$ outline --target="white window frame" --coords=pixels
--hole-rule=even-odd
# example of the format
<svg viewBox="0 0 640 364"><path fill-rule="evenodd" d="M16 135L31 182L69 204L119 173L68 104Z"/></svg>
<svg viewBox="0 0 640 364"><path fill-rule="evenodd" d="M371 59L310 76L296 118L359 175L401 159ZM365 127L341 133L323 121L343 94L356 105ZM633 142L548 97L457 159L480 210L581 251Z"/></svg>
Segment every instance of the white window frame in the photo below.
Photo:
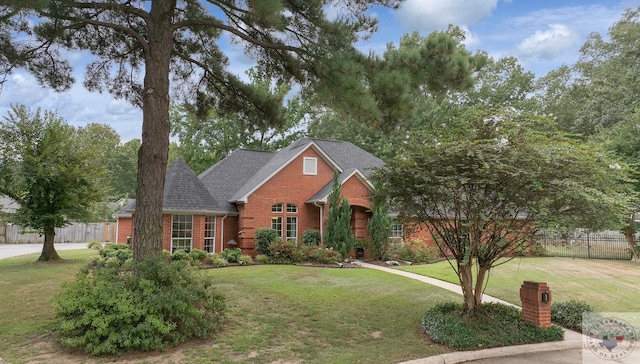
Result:
<svg viewBox="0 0 640 364"><path fill-rule="evenodd" d="M317 158L313 157L304 157L303 160L303 174L306 175L317 175Z"/></svg>
<svg viewBox="0 0 640 364"><path fill-rule="evenodd" d="M193 248L193 215L172 215L171 246L171 253L175 253L175 250L181 249L188 252ZM174 242L179 243L174 245Z"/></svg>
<svg viewBox="0 0 640 364"><path fill-rule="evenodd" d="M298 213L298 206L294 204L287 203L286 210L287 213Z"/></svg>
<svg viewBox="0 0 640 364"><path fill-rule="evenodd" d="M279 236L282 237L283 227L283 217L281 216L272 216L271 221L271 227L272 229L277 231Z"/></svg>
<svg viewBox="0 0 640 364"><path fill-rule="evenodd" d="M404 228L403 224L397 223L392 223L391 225L390 238L394 240L403 240L404 234Z"/></svg>
<svg viewBox="0 0 640 364"><path fill-rule="evenodd" d="M205 219L204 242L204 250L210 253L215 253L216 227L216 216L206 216Z"/></svg>
<svg viewBox="0 0 640 364"><path fill-rule="evenodd" d="M286 239L287 241L292 240L297 242L298 236L298 220L297 216L286 216ZM291 226L292 228L289 227Z"/></svg>
<svg viewBox="0 0 640 364"><path fill-rule="evenodd" d="M272 213L282 213L283 211L283 203L277 203L279 204L274 204L271 209Z"/></svg>

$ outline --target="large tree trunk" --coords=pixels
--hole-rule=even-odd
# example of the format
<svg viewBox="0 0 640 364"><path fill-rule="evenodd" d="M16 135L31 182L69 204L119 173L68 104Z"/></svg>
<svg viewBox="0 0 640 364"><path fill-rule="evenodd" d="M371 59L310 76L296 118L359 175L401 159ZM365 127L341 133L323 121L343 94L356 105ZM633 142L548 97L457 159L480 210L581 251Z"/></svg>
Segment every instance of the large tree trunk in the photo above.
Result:
<svg viewBox="0 0 640 364"><path fill-rule="evenodd" d="M136 200L136 208L134 216L134 234L133 238L134 252L134 260L139 262L145 258L162 252L162 214L164 183L166 174L168 155L170 128L169 121L169 68L172 49L172 19L175 8L175 0L151 1L150 17L148 21L148 46L145 50L145 67L144 88L142 97L143 107L142 141L138 154L138 166Z"/></svg>
<svg viewBox="0 0 640 364"><path fill-rule="evenodd" d="M635 239L635 232L633 217L629 221L628 225L623 228L623 233L628 244L629 249L632 254L632 261L636 262L640 262L640 254L636 248Z"/></svg>
<svg viewBox="0 0 640 364"><path fill-rule="evenodd" d="M55 230L53 227L47 227L44 231L44 243L42 251L38 261L47 261L60 260L61 258L57 253L54 246Z"/></svg>

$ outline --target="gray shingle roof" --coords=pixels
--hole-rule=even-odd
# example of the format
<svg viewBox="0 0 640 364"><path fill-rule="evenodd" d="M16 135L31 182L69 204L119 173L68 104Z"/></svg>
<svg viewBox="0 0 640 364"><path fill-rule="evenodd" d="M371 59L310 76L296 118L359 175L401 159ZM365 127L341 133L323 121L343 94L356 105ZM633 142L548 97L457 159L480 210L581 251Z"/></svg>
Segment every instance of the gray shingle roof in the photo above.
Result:
<svg viewBox="0 0 640 364"><path fill-rule="evenodd" d="M178 158L167 170L163 200L163 210L168 211L187 211L218 212L222 211L221 207L203 184L182 158Z"/></svg>
<svg viewBox="0 0 640 364"><path fill-rule="evenodd" d="M232 213L237 212L236 204L231 203L233 197L239 189L241 189L245 183L260 171L274 156L275 152L238 149L226 156L213 166L201 173L198 177L214 198L219 201L222 209L226 212Z"/></svg>
<svg viewBox="0 0 640 364"><path fill-rule="evenodd" d="M182 158L178 158L172 165L168 167L166 174L163 198L163 211L172 212L189 212L216 213L225 212L219 204ZM117 212L114 216L129 216L135 211L135 199Z"/></svg>

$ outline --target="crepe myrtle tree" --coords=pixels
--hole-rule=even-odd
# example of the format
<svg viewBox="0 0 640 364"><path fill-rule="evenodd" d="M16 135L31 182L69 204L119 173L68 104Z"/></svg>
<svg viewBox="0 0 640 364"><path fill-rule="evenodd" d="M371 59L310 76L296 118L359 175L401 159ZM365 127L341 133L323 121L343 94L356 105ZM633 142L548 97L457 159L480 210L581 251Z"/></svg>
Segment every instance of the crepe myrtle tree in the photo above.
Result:
<svg viewBox="0 0 640 364"><path fill-rule="evenodd" d="M443 126L421 144L409 145L402 157L388 162L384 168L377 172L376 179L384 185L383 192L390 202L392 209L402 212L402 217L421 224L432 234L439 249L457 274L463 293L466 310L470 312L479 307L490 269L505 262L534 240L536 231L541 227L568 224L594 229L617 226L625 216L632 193L623 169L610 168L614 163L605 152L592 145L581 143L562 134L553 128L551 120L544 117L505 110L490 110L473 107L449 125Z"/></svg>
<svg viewBox="0 0 640 364"><path fill-rule="evenodd" d="M17 68L25 68L37 77L39 81L60 91L68 89L73 83L72 65L61 56L77 49L88 52L96 57L88 64L83 84L91 91L104 91L141 107L143 112L141 145L139 150L134 231L134 259L140 262L145 256L161 254L163 188L168 157L170 129L169 116L170 97L176 104L188 103L199 115L207 115L210 107L222 114L233 113L258 125L281 125L283 118L283 101L249 85L230 70L230 59L221 45L228 39L254 61L257 74L276 83L299 84L302 92L315 93L338 109L348 110L365 122L390 122L389 116L398 114L394 109L408 104L387 101L402 96L411 86L397 68L387 65L379 57L362 55L353 46L358 40L370 36L376 29L376 21L368 11L375 6L398 7L402 0L306 0L149 0L2 0L0 5L0 70L4 76ZM470 75L476 68L463 46L445 34L435 34L424 53L415 53L415 57L427 60L421 63L424 69L416 70L411 65L419 64L408 59L396 59L397 63L433 79L429 86L442 91L450 87L462 89L470 86Z"/></svg>

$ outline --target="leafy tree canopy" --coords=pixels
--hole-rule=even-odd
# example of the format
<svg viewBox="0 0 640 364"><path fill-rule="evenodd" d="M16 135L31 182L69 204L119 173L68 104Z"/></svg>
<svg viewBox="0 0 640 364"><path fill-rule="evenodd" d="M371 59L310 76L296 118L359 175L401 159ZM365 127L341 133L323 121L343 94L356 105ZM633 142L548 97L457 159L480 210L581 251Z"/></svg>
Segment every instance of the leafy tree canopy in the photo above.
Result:
<svg viewBox="0 0 640 364"><path fill-rule="evenodd" d="M619 226L629 208L631 194L624 169L618 169L606 152L594 146L581 143L558 132L549 118L507 110L495 110L478 107L467 110L451 123L435 130L430 139L408 145L402 157L389 162L377 176L384 185L384 192L390 200L392 209L422 224L432 233L441 252L453 257L452 266L458 275L463 289L467 309L474 310L480 303L487 272L504 257L513 256L517 250L533 240L534 233L541 226L562 226L567 224L595 229ZM474 284L472 268L475 264L479 270Z"/></svg>
<svg viewBox="0 0 640 364"><path fill-rule="evenodd" d="M20 207L11 217L12 221L26 229L31 229L43 234L45 238L42 254L39 260L51 260L59 258L53 246L55 232L54 228L62 227L73 221L89 221L93 215L95 203L102 201L105 191L102 186L105 170L100 148L90 142L100 138L103 134L94 134L98 130L109 130L96 125L91 125L86 128L77 129L67 124L52 112L39 110L32 112L24 106L14 106L0 123L0 193L10 197L19 203Z"/></svg>

